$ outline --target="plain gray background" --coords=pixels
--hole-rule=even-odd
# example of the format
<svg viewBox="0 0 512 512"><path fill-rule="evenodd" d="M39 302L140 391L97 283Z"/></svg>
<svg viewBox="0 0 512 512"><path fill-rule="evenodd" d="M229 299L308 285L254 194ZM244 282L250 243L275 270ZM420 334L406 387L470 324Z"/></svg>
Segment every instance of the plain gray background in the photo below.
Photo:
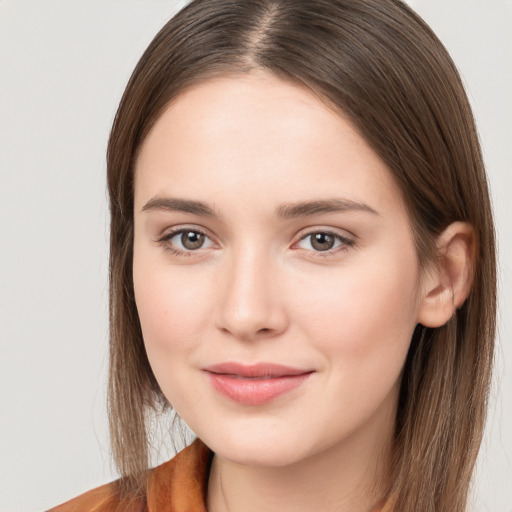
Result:
<svg viewBox="0 0 512 512"><path fill-rule="evenodd" d="M184 2L168 0L0 0L0 407L0 512L39 512L116 477L109 460L105 410L105 389L107 365L107 245L108 231L104 155L110 126L124 86L139 56L160 27ZM512 233L511 180L512 158L512 6L511 0L410 0L411 5L428 21L447 46L464 77L477 118L494 198L501 259L499 340L495 382L488 427L474 487L475 510L482 512L512 512Z"/></svg>

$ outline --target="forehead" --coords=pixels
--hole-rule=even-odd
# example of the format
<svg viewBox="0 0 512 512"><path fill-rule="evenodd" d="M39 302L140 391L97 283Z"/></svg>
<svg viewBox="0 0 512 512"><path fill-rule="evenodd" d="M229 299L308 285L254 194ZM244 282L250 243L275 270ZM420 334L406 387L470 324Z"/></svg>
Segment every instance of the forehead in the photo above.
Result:
<svg viewBox="0 0 512 512"><path fill-rule="evenodd" d="M264 199L265 205L288 200L309 200L312 195L323 196L342 195L349 200L362 200L369 195L378 203L382 199L401 202L399 191L388 168L344 116L330 108L305 86L262 73L241 76L218 78L192 86L174 99L154 125L143 144L136 163L135 196L136 205L158 194L200 195L202 199L214 199L218 202L235 194Z"/></svg>

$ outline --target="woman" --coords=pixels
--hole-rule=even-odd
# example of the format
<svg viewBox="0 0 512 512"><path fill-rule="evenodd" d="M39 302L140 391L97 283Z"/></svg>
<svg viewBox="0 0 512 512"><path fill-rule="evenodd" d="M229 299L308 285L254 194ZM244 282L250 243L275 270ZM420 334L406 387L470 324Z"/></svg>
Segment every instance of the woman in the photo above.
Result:
<svg viewBox="0 0 512 512"><path fill-rule="evenodd" d="M438 39L408 7L396 0L231 1L193 1L161 30L138 63L120 104L108 147L108 174L111 209L111 359L109 392L112 448L123 479L86 494L53 510L210 510L463 511L484 422L493 351L495 311L495 264L493 226L484 169L471 111L455 67ZM173 406L199 439L168 463L148 472L148 414Z"/></svg>

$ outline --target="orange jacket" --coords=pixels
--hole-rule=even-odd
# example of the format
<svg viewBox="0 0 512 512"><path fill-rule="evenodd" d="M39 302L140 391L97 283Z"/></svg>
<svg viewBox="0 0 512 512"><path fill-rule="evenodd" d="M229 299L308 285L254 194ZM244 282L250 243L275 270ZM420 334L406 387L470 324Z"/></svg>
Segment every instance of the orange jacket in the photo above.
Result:
<svg viewBox="0 0 512 512"><path fill-rule="evenodd" d="M137 499L128 504L123 503L122 510L118 508L120 503L116 482L109 483L90 491L48 511L49 512L206 512L206 494L208 474L213 453L197 438L190 446L186 448L169 461L149 471L148 487L146 497ZM389 503L379 512L391 512Z"/></svg>
<svg viewBox="0 0 512 512"><path fill-rule="evenodd" d="M206 495L207 477L213 453L197 438L190 446L186 448L169 461L149 471L147 496L136 500L128 504L123 504L122 512L206 512ZM115 481L92 490L48 511L49 512L117 512L119 505L119 495Z"/></svg>

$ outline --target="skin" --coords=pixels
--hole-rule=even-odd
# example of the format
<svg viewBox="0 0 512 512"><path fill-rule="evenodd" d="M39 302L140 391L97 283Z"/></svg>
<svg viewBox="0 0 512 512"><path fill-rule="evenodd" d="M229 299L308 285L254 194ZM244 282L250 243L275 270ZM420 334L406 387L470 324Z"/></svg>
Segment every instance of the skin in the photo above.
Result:
<svg viewBox="0 0 512 512"><path fill-rule="evenodd" d="M401 372L415 326L420 321L434 325L446 321L438 309L440 290L450 286L450 272L445 287L434 273L420 273L409 220L401 194L389 170L347 120L329 108L305 87L259 72L237 77L218 78L189 88L170 104L147 136L136 163L135 198L134 288L149 362L165 396L194 432L215 452L208 488L208 511L334 510L352 512L372 510L382 497L387 478ZM250 364L270 362L313 371L301 386L262 405L245 405L234 402L214 389L203 368L228 361ZM284 217L275 214L284 205L328 199L348 201L348 209ZM170 198L204 202L215 215L175 210L161 205ZM182 228L207 234L201 247L187 250L173 230ZM311 234L327 232L336 235L334 248L321 252L312 245ZM453 294L444 314L448 319L455 308ZM461 252L467 254L459 230L454 230Z"/></svg>

